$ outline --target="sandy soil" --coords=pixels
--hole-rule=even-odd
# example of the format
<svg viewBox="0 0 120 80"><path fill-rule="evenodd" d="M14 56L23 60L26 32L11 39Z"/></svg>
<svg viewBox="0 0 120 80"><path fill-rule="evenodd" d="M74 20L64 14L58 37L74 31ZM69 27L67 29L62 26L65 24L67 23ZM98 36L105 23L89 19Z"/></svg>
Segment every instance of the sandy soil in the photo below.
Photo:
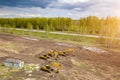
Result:
<svg viewBox="0 0 120 80"><path fill-rule="evenodd" d="M46 64L46 61L42 60L41 61L38 57L46 52L50 50L63 50L67 48L74 48L75 50L75 57L71 56L71 55L67 57L61 57L58 59L58 63L59 62L63 65L61 70L59 74L52 74L41 71L39 71L32 73L32 76L30 77L25 73L21 71L12 76L12 80L15 80L17 76L18 77L22 78L23 80L29 78L41 80L120 80L120 53L108 51L104 51L107 52L103 54L103 53L99 51L99 55L97 52L93 51L87 49L83 48L83 46L71 44L48 40L38 39L34 39L25 37L25 38L17 36L6 34L0 34L0 47L4 47L3 45L9 42L13 46L9 48L8 46L7 49L1 48L0 49L0 63L1 63L7 58L17 58L23 60L27 63L32 63L41 65ZM11 80L9 77L5 80ZM13 49L15 51L13 51L9 49ZM31 39L33 40L30 40Z"/></svg>

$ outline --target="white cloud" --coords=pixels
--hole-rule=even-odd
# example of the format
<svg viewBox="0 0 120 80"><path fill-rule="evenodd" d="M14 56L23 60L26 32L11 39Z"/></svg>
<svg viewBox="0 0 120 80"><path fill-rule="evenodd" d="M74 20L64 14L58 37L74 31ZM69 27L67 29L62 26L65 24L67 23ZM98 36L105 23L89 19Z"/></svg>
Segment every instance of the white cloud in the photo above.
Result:
<svg viewBox="0 0 120 80"><path fill-rule="evenodd" d="M68 10L61 9L49 8L43 9L39 7L35 7L27 8L28 7L24 8L12 7L4 7L0 9L0 17L4 17L8 18L9 17L67 17L67 15L64 15L70 11Z"/></svg>
<svg viewBox="0 0 120 80"><path fill-rule="evenodd" d="M47 8L33 7L24 7L26 8L22 7L23 8L15 7L4 7L0 8L0 17L70 17L75 19L79 19L80 17L84 17L92 15L101 17L110 16L116 16L120 17L120 0L112 1L114 0L90 0L85 2L84 0L59 0L58 2L54 2L50 4ZM72 4L73 3L75 4ZM51 7L52 6L54 7Z"/></svg>
<svg viewBox="0 0 120 80"><path fill-rule="evenodd" d="M89 1L87 0L58 0L59 2L64 3L73 4L81 2L81 3Z"/></svg>
<svg viewBox="0 0 120 80"><path fill-rule="evenodd" d="M74 8L73 10L79 11L83 9L80 8Z"/></svg>
<svg viewBox="0 0 120 80"><path fill-rule="evenodd" d="M38 8L24 8L10 7L4 7L0 9L0 17L39 17L44 16L36 11L38 11ZM34 11L34 12L33 13L33 11Z"/></svg>

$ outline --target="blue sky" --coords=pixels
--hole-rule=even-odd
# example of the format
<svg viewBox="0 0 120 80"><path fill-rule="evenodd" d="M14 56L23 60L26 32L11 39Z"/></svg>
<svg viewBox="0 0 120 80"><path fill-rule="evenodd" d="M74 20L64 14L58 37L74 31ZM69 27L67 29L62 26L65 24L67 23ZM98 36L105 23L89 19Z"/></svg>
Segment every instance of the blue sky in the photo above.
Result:
<svg viewBox="0 0 120 80"><path fill-rule="evenodd" d="M0 0L0 17L70 17L74 19L78 19L82 17L90 16L91 15L100 17L111 16L115 16L120 17L120 0Z"/></svg>

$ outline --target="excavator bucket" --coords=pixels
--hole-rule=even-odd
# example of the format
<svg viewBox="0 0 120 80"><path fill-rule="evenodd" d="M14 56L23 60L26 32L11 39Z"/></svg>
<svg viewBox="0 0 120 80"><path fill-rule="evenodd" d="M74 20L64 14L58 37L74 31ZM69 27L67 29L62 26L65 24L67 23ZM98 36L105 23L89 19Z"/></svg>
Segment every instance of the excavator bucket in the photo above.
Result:
<svg viewBox="0 0 120 80"><path fill-rule="evenodd" d="M38 58L46 60L50 58L50 57L46 55L43 55Z"/></svg>

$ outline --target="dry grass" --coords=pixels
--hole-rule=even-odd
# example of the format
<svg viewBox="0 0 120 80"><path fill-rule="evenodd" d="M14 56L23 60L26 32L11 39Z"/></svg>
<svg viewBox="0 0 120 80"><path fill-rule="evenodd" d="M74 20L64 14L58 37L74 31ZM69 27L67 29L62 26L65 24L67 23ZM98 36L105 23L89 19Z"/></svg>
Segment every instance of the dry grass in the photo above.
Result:
<svg viewBox="0 0 120 80"><path fill-rule="evenodd" d="M20 70L18 69L14 69L7 67L6 67L1 64L0 65L0 80L5 80L3 79L7 80L5 79L11 76L16 72Z"/></svg>

